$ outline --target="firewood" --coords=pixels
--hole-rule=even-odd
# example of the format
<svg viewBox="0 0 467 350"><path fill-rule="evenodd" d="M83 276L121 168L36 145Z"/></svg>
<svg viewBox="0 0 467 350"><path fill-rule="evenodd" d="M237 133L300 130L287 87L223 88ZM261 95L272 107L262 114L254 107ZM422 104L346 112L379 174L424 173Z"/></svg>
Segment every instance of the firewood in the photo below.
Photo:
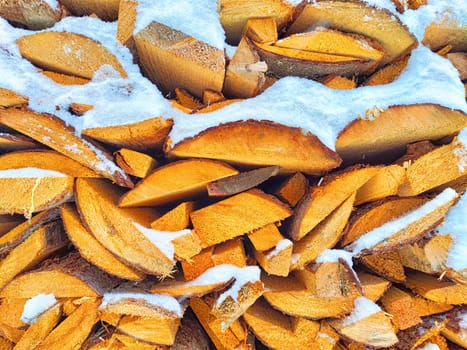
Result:
<svg viewBox="0 0 467 350"><path fill-rule="evenodd" d="M119 202L120 207L132 207L150 205L160 205L172 203L181 200L196 197L206 193L205 186L212 181L238 173L239 172L225 163L211 160L197 159L188 159L170 163L164 166L158 168L148 176L138 183L136 187L122 196Z"/></svg>
<svg viewBox="0 0 467 350"><path fill-rule="evenodd" d="M202 98L202 103L205 105L209 105L215 103L224 101L225 99L224 95L220 92L209 89L207 89L203 91Z"/></svg>
<svg viewBox="0 0 467 350"><path fill-rule="evenodd" d="M203 248L226 241L231 238L242 235L267 224L281 221L290 216L291 212L289 208L274 197L266 194L261 191L256 189L252 189L203 208L192 212L190 216L195 232L199 236Z"/></svg>
<svg viewBox="0 0 467 350"><path fill-rule="evenodd" d="M225 100L224 100L207 105L203 105L198 109L191 112L194 113L199 113L197 114L204 113L209 113L223 108L231 104L241 101L241 99L227 99Z"/></svg>
<svg viewBox="0 0 467 350"><path fill-rule="evenodd" d="M390 83L396 79L401 73L405 68L409 59L408 55L391 62L371 75L363 84L365 86L370 86L381 85Z"/></svg>
<svg viewBox="0 0 467 350"><path fill-rule="evenodd" d="M278 174L280 167L276 166L272 166L270 167L259 168L250 171L244 172L219 179L220 180L213 181L207 184L207 191L210 196L227 196L236 194L248 190L257 186L269 179L269 178Z"/></svg>
<svg viewBox="0 0 467 350"><path fill-rule="evenodd" d="M190 213L195 210L196 202L191 201L187 201L181 203L172 209L168 211L157 219L151 223L151 228L162 231L177 231L185 229L189 227L190 223Z"/></svg>
<svg viewBox="0 0 467 350"><path fill-rule="evenodd" d="M66 232L72 243L79 251L82 257L106 272L123 279L132 280L140 280L145 277L143 273L125 264L104 247L83 225L75 208L71 205L65 205L61 207L61 215Z"/></svg>
<svg viewBox="0 0 467 350"><path fill-rule="evenodd" d="M86 84L90 82L90 79L83 78L78 76L59 73L53 71L45 70L41 70L40 72L44 75L56 82L56 83L64 85L82 85Z"/></svg>
<svg viewBox="0 0 467 350"><path fill-rule="evenodd" d="M202 107L203 105L204 104L186 90L181 88L176 87L174 90L176 99L181 105L189 109L190 110L196 110Z"/></svg>
<svg viewBox="0 0 467 350"><path fill-rule="evenodd" d="M448 52L447 57L458 71L459 71L460 79L464 81L465 80L467 79L467 67L466 69L467 63L467 53L463 53L453 52L454 53L449 53Z"/></svg>
<svg viewBox="0 0 467 350"><path fill-rule="evenodd" d="M160 150L173 124L173 120L160 117L155 117L138 122L114 126L98 127L94 127L83 129L82 135L86 136L106 144L121 148L123 147L143 152L148 151Z"/></svg>
<svg viewBox="0 0 467 350"><path fill-rule="evenodd" d="M248 19L243 29L242 36L247 38L255 42L260 43L272 43L278 41L278 31L276 22L273 17L255 17Z"/></svg>
<svg viewBox="0 0 467 350"><path fill-rule="evenodd" d="M59 321L62 313L61 304L56 304L56 305L47 310L39 316L36 322L27 329L21 338L19 342L15 345L15 349L20 350L24 350L33 349L37 347L50 333L55 327Z"/></svg>
<svg viewBox="0 0 467 350"><path fill-rule="evenodd" d="M338 174L331 175L324 180L323 183L312 187L307 195L305 195L295 209L295 214L292 220L289 235L295 240L299 240L304 237L352 194L380 171L378 167L355 167L342 172Z"/></svg>
<svg viewBox="0 0 467 350"><path fill-rule="evenodd" d="M33 150L31 151L27 151L11 152L0 156L0 170L14 169L31 167L36 168L55 171L73 177L101 177L96 172L74 160L54 151L46 150Z"/></svg>
<svg viewBox="0 0 467 350"><path fill-rule="evenodd" d="M2 236L8 232L15 227L24 222L25 218L23 216L19 215L14 215L2 214L4 215L0 215L0 236ZM1 251L3 250L0 247L0 256L2 255ZM1 238L0 241L1 243Z"/></svg>
<svg viewBox="0 0 467 350"><path fill-rule="evenodd" d="M392 286L384 295L381 300L383 307L392 317L392 321L397 330L403 330L414 326L422 322L418 314L416 308L412 295L394 286Z"/></svg>
<svg viewBox="0 0 467 350"><path fill-rule="evenodd" d="M278 242L284 238L279 230L275 224L267 224L265 226L253 231L248 234L248 238L255 250L260 251L265 251L270 249L276 246Z"/></svg>
<svg viewBox="0 0 467 350"><path fill-rule="evenodd" d="M74 102L70 104L69 108L70 112L78 116L82 116L83 115L94 108L93 105L75 102Z"/></svg>
<svg viewBox="0 0 467 350"><path fill-rule="evenodd" d="M28 97L18 94L17 93L13 91L8 89L0 88L0 107L3 108L14 107L23 106L27 106L28 102Z"/></svg>
<svg viewBox="0 0 467 350"><path fill-rule="evenodd" d="M300 171L307 174L319 174L339 166L341 161L338 155L327 148L313 135L309 133L304 135L301 129L286 127L282 125L264 121L247 121L223 124L206 130L194 138L180 142L170 148L170 138L166 149L169 157L190 157L218 159L241 165L256 166L279 165L283 171L295 172Z"/></svg>
<svg viewBox="0 0 467 350"><path fill-rule="evenodd" d="M466 338L467 328L465 322L465 306L463 308L449 312L441 330L441 334L451 341L460 346L464 348L467 346L467 342Z"/></svg>
<svg viewBox="0 0 467 350"><path fill-rule="evenodd" d="M12 134L0 132L0 150L3 152L7 151L11 151L28 150L40 147L39 144L30 138L23 135L17 134Z"/></svg>
<svg viewBox="0 0 467 350"><path fill-rule="evenodd" d="M3 324L0 324L0 335L1 337L6 339L13 343L18 343L21 338L24 335L25 331L23 330L13 328Z"/></svg>
<svg viewBox="0 0 467 350"><path fill-rule="evenodd" d="M227 0L221 0L219 3L219 14L221 23L226 33L228 43L236 44L239 42L245 25L249 19L256 18L271 17L275 19L277 27L280 29L286 26L292 18L294 7L286 1L280 0L259 0L249 1L243 0L239 1Z"/></svg>
<svg viewBox="0 0 467 350"><path fill-rule="evenodd" d="M355 201L355 205L361 205L361 204L378 200L398 194L398 190L404 181L406 173L405 169L397 164L393 164L384 167L372 178L359 189L357 191Z"/></svg>
<svg viewBox="0 0 467 350"><path fill-rule="evenodd" d="M247 264L247 257L244 246L242 237L237 237L235 238L216 245L212 252L211 259L214 265L228 264L240 267L245 267Z"/></svg>
<svg viewBox="0 0 467 350"><path fill-rule="evenodd" d="M316 226L304 237L299 240L294 242L293 251L293 258L291 269L300 269L309 263L312 262L326 249L332 248L341 239L343 231L346 225L352 211L355 198L355 193L353 193L341 204L334 210L322 221Z"/></svg>
<svg viewBox="0 0 467 350"><path fill-rule="evenodd" d="M292 207L295 207L296 205L305 194L308 190L309 186L308 180L302 173L298 172L293 175L289 177L283 182L279 185L275 192L274 192L277 197L282 200L288 204Z"/></svg>
<svg viewBox="0 0 467 350"><path fill-rule="evenodd" d="M340 134L336 142L336 150L345 161L360 161L364 158L367 162L382 157L392 157L396 154L400 155L409 143L422 140L435 140L455 134L467 125L466 119L461 112L444 108L433 104L420 104L422 105L399 106L391 107L379 113L377 118L373 120L356 119L348 125ZM394 128L395 122L399 127Z"/></svg>
<svg viewBox="0 0 467 350"><path fill-rule="evenodd" d="M117 20L119 4L119 0L106 0L102 1L90 0L61 0L61 2L73 15L80 16L84 16L88 15L95 14L100 18L106 21L113 21Z"/></svg>
<svg viewBox="0 0 467 350"><path fill-rule="evenodd" d="M17 246L5 257L0 262L0 269L2 273L0 277L0 289L10 282L15 276L28 269L33 267L54 253L67 246L69 242L65 235L62 227L59 222L53 222L40 227L33 232L21 244Z"/></svg>
<svg viewBox="0 0 467 350"><path fill-rule="evenodd" d="M99 242L107 249L128 264L144 272L164 277L170 275L175 263L172 258L165 255L140 229L145 227L136 221L137 217L145 214L143 210L133 211L134 218L124 209L117 207L117 200L122 195L118 188L102 180L90 180L82 178L76 180L76 199L79 212L85 225Z"/></svg>
<svg viewBox="0 0 467 350"><path fill-rule="evenodd" d="M202 327L191 310L192 309L187 309L182 320L179 328L173 345L171 349L176 350L192 349L195 350L210 350L210 344L209 339L205 332L203 331Z"/></svg>
<svg viewBox="0 0 467 350"><path fill-rule="evenodd" d="M436 51L447 45L451 45L453 52L467 52L467 43L465 38L467 27L464 23L460 24L455 19L450 18L449 11L445 11L437 16L436 20L432 21L426 28L423 36L422 44L430 48L434 51Z"/></svg>
<svg viewBox="0 0 467 350"><path fill-rule="evenodd" d="M209 89L221 92L224 79L225 63L224 51L189 36L184 33L154 21L145 28L134 35L137 52L141 66L146 75L164 92L171 92L177 87L182 87L196 96L201 97L204 90ZM164 67L163 71L160 67Z"/></svg>
<svg viewBox="0 0 467 350"><path fill-rule="evenodd" d="M61 346L64 344L70 344L72 349L79 349L86 339L95 323L98 321L98 301L91 299L84 303L74 312L59 324L35 349L39 349L43 350Z"/></svg>
<svg viewBox="0 0 467 350"><path fill-rule="evenodd" d="M255 250L254 253L255 258L264 271L271 275L280 276L286 277L289 273L290 268L291 264L291 259L293 251L293 243L289 240L284 238L279 241L274 247L267 251L261 251Z"/></svg>
<svg viewBox="0 0 467 350"><path fill-rule="evenodd" d="M403 265L398 251L386 252L388 253L382 252L368 255L360 257L360 262L365 266L378 275L381 276L390 281L402 283L406 281L406 277Z"/></svg>
<svg viewBox="0 0 467 350"><path fill-rule="evenodd" d="M5 325L12 328L19 329L23 329L27 327L27 323L22 320L22 316L25 304L30 299L24 298L2 298L0 305L0 311L2 312L0 318L0 324Z"/></svg>
<svg viewBox="0 0 467 350"><path fill-rule="evenodd" d="M17 42L22 56L41 68L65 74L73 75L84 78L91 79L96 71L103 65L109 65L123 77L126 77L126 73L117 58L102 45L84 36L67 32L43 32L21 37ZM43 49L47 46L47 50Z"/></svg>
<svg viewBox="0 0 467 350"><path fill-rule="evenodd" d="M114 153L116 160L116 164L122 168L127 174L135 176L141 178L145 177L156 168L158 164L156 160L149 155L128 149L122 148Z"/></svg>
<svg viewBox="0 0 467 350"><path fill-rule="evenodd" d="M421 317L429 316L444 313L453 309L453 305L433 301L425 298L419 295L414 295L413 302L417 311L417 314Z"/></svg>
<svg viewBox="0 0 467 350"><path fill-rule="evenodd" d="M4 0L0 2L0 16L10 21L22 24L31 29L35 30L44 29L52 26L61 19L64 14L63 11L59 5L55 6L50 2L45 0L23 1L25 0L11 2Z"/></svg>
<svg viewBox="0 0 467 350"><path fill-rule="evenodd" d="M417 44L416 38L407 30L403 24L388 11L378 8L373 7L361 2L351 2L322 0L311 4L306 5L288 30L288 33L298 33L324 22L332 28L344 31L362 34L379 42L384 47L384 57L381 61L380 66L388 63L401 56L410 52Z"/></svg>
<svg viewBox="0 0 467 350"><path fill-rule="evenodd" d="M214 248L215 247L211 246L202 250L202 251L195 256L191 257L189 261L183 260L181 262L181 266L183 274L185 281L189 281L194 279L210 268L214 266L214 263L212 259Z"/></svg>
<svg viewBox="0 0 467 350"><path fill-rule="evenodd" d="M3 337L0 337L0 348L1 348L5 350L10 350L14 348L15 344L15 343Z"/></svg>
<svg viewBox="0 0 467 350"><path fill-rule="evenodd" d="M332 74L325 77L321 80L322 83L327 86L334 89L346 90L355 88L356 86L356 80L347 78L340 75L339 75Z"/></svg>
<svg viewBox="0 0 467 350"><path fill-rule="evenodd" d="M57 206L71 199L73 195L74 178L58 172L42 170L35 168L21 168L0 171L0 191L5 194L0 198L0 214L22 214L27 218L31 218L32 214L36 212L46 210Z"/></svg>
<svg viewBox="0 0 467 350"><path fill-rule="evenodd" d="M388 280L382 278L362 271L358 271L357 274L362 287L363 296L370 300L374 302L378 301L391 286L391 282L387 281Z"/></svg>
<svg viewBox="0 0 467 350"><path fill-rule="evenodd" d="M85 297L96 298L117 285L118 281L103 272L83 259L76 253L72 253L60 259L46 264L35 270L28 272L17 277L0 291L0 298L32 298L39 294L53 294L57 298L78 298Z"/></svg>
<svg viewBox="0 0 467 350"><path fill-rule="evenodd" d="M8 109L10 110L0 111L0 123L16 130L46 145L60 153L94 170L99 174L110 179L123 186L132 187L131 180L118 168L108 159L104 156L88 143L77 136L72 128L68 126L61 120L57 117L28 111Z"/></svg>

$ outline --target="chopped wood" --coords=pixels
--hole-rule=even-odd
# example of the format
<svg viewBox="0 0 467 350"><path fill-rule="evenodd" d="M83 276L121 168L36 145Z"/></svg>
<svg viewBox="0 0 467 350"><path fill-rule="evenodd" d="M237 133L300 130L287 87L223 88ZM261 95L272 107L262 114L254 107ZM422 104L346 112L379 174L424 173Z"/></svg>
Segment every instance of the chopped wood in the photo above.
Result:
<svg viewBox="0 0 467 350"><path fill-rule="evenodd" d="M210 350L210 344L209 339L202 327L191 310L192 309L188 309L185 313L177 333L174 343L171 348L174 350L185 350L189 349L198 350Z"/></svg>
<svg viewBox="0 0 467 350"><path fill-rule="evenodd" d="M143 273L127 265L120 260L102 245L82 224L77 210L70 204L61 207L61 215L66 232L72 243L79 251L81 256L104 271L119 278L130 280L141 280L145 277Z"/></svg>
<svg viewBox="0 0 467 350"><path fill-rule="evenodd" d="M357 273L360 283L362 287L363 296L370 300L374 302L378 301L391 286L391 282L385 279L362 271L358 271Z"/></svg>
<svg viewBox="0 0 467 350"><path fill-rule="evenodd" d="M137 122L113 126L86 128L82 130L82 135L112 146L120 148L124 147L138 151L145 152L149 151L160 150L173 124L173 120L160 117L156 117Z"/></svg>
<svg viewBox="0 0 467 350"><path fill-rule="evenodd" d="M225 99L224 95L220 92L209 89L207 89L203 91L202 98L202 103L205 105L209 105L215 103L224 101Z"/></svg>
<svg viewBox="0 0 467 350"><path fill-rule="evenodd" d="M189 261L183 260L181 262L181 266L183 274L185 281L189 281L194 279L200 275L208 269L214 266L214 263L212 259L212 255L214 250L214 246L212 246L202 250L202 251L195 256L191 257Z"/></svg>
<svg viewBox="0 0 467 350"><path fill-rule="evenodd" d="M283 182L279 185L275 192L274 192L277 197L288 204L292 207L295 207L296 205L309 189L309 181L302 173L298 172L293 175L289 177Z"/></svg>
<svg viewBox="0 0 467 350"><path fill-rule="evenodd" d="M325 77L321 81L323 84L330 88L342 90L347 90L355 88L357 86L355 80L344 77L340 75L339 75L332 74Z"/></svg>
<svg viewBox="0 0 467 350"><path fill-rule="evenodd" d="M13 328L3 324L0 324L0 337L4 338L12 342L13 343L18 343L21 338L25 332L24 330Z"/></svg>
<svg viewBox="0 0 467 350"><path fill-rule="evenodd" d="M304 135L301 129L288 127L278 124L265 121L251 121L227 123L206 130L192 139L187 139L174 145L171 149L169 139L166 150L169 157L185 157L208 158L224 160L230 163L253 167L273 165L279 165L284 172L293 172L300 171L306 174L320 174L340 165L341 161L338 155L326 147L318 140L316 136L309 133Z"/></svg>
<svg viewBox="0 0 467 350"><path fill-rule="evenodd" d="M117 30L116 37L119 42L123 45L128 47L137 60L136 52L135 43L133 37L133 32L136 24L137 8L137 2L134 0L120 0L119 4L118 13Z"/></svg>
<svg viewBox="0 0 467 350"><path fill-rule="evenodd" d="M140 65L147 76L165 93L173 91L177 87L184 88L196 96L201 97L204 90L209 89L221 92L223 83L225 71L225 58L222 50L189 36L184 33L154 21L133 36L135 43Z"/></svg>
<svg viewBox="0 0 467 350"><path fill-rule="evenodd" d="M380 8L373 7L361 2L349 2L339 1L322 0L306 5L288 30L288 33L299 33L311 27L321 25L324 21L329 27L347 32L357 33L373 39L379 42L384 47L384 57L381 61L381 66L392 61L397 58L410 52L417 44L416 38L407 30L403 24L388 11Z"/></svg>
<svg viewBox="0 0 467 350"><path fill-rule="evenodd" d="M192 212L190 216L195 232L199 237L203 248L226 241L231 238L242 235L271 223L278 222L285 219L291 215L290 209L274 197L263 192L257 189L253 189L228 198L216 203Z"/></svg>
<svg viewBox="0 0 467 350"><path fill-rule="evenodd" d="M216 265L228 264L240 267L245 267L247 264L247 256L245 251L242 237L238 237L219 244L215 246L211 256L212 262Z"/></svg>
<svg viewBox="0 0 467 350"><path fill-rule="evenodd" d="M467 52L467 43L465 39L467 28L466 24L459 25L459 23L449 17L449 11L445 11L438 16L437 20L433 21L426 27L423 39L422 44L430 48L431 50L436 51L447 45L451 45L452 49L452 52Z"/></svg>
<svg viewBox="0 0 467 350"><path fill-rule="evenodd" d="M219 15L221 23L225 31L228 43L237 44L240 40L245 25L250 18L258 18L271 17L275 19L277 26L279 30L286 26L292 18L294 8L289 2L281 0L240 0L221 0L218 5L219 7Z"/></svg>
<svg viewBox="0 0 467 350"><path fill-rule="evenodd" d="M204 104L186 90L181 88L176 87L174 90L176 99L180 105L181 104L184 107L188 108L190 110L196 110L202 107L203 105Z"/></svg>
<svg viewBox="0 0 467 350"><path fill-rule="evenodd" d="M93 105L81 103L74 102L70 104L69 108L70 112L78 116L82 116L87 112L93 109L94 108Z"/></svg>
<svg viewBox="0 0 467 350"><path fill-rule="evenodd" d="M278 41L278 32L276 22L273 17L257 17L255 18L249 18L246 23L243 29L242 36L247 38L255 42L260 43L272 43Z"/></svg>
<svg viewBox="0 0 467 350"><path fill-rule="evenodd" d="M362 84L365 86L371 86L387 84L393 82L402 72L405 68L407 64L410 57L409 55L403 57L391 62L374 73Z"/></svg>
<svg viewBox="0 0 467 350"><path fill-rule="evenodd" d="M266 273L277 276L288 276L291 264L291 260L293 251L293 244L290 240L286 239L281 239L276 245L276 246L267 251L261 251L255 250L254 255L256 260Z"/></svg>
<svg viewBox="0 0 467 350"><path fill-rule="evenodd" d="M190 213L194 211L196 207L196 202L192 201L187 201L181 203L158 218L151 223L151 228L162 231L171 231L173 232L182 230L188 228L190 224Z"/></svg>
<svg viewBox="0 0 467 350"><path fill-rule="evenodd" d="M39 147L39 144L30 138L19 134L12 134L0 132L0 151L4 152L7 151L14 151L34 149Z"/></svg>
<svg viewBox="0 0 467 350"><path fill-rule="evenodd" d="M360 262L367 267L372 271L378 275L381 276L390 281L402 283L406 281L405 271L398 251L393 251L391 252L380 252L375 254L365 255L360 258Z"/></svg>
<svg viewBox="0 0 467 350"><path fill-rule="evenodd" d="M61 0L61 2L73 15L78 16L84 16L94 14L100 18L106 21L114 21L118 19L119 0L105 0L101 1L97 0Z"/></svg>
<svg viewBox="0 0 467 350"><path fill-rule="evenodd" d="M206 185L214 180L233 175L239 172L227 164L222 162L206 159L188 159L170 163L157 169L138 183L133 189L122 196L119 202L120 207L133 207L151 205L162 205L172 203L180 200L199 197L206 192Z"/></svg>
<svg viewBox="0 0 467 350"><path fill-rule="evenodd" d="M2 273L0 276L0 290L14 278L14 277L24 271L33 267L54 253L67 246L69 242L64 233L61 223L55 221L38 228L33 232L20 244L10 251L10 253L0 261L0 270Z"/></svg>
<svg viewBox="0 0 467 350"><path fill-rule="evenodd" d="M47 310L40 315L35 323L30 326L25 332L18 343L14 346L16 350L25 350L34 349L48 336L58 323L60 319L62 312L62 308L60 304L56 304L56 305Z"/></svg>
<svg viewBox="0 0 467 350"><path fill-rule="evenodd" d="M345 129L341 131L336 142L336 148L339 155L347 162L369 161L386 157L388 159L399 156L404 151L407 144L422 140L436 140L456 134L463 128L467 126L467 121L462 112L445 108L431 104L419 104L421 105L394 106L376 114L377 118L369 120L359 118L350 123Z"/></svg>
<svg viewBox="0 0 467 350"><path fill-rule="evenodd" d="M66 156L94 170L99 174L110 179L120 185L128 187L132 187L132 182L122 171L111 162L110 157L107 159L106 153L102 156L102 151L97 151L93 146L76 135L72 127L68 126L59 118L51 115L41 114L24 110L16 110L10 109L4 111L0 110L0 123L16 130L24 134Z"/></svg>
<svg viewBox="0 0 467 350"><path fill-rule="evenodd" d="M86 84L90 82L90 79L88 79L72 75L64 74L46 70L40 70L41 73L54 81L59 84L66 85L82 85Z"/></svg>
<svg viewBox="0 0 467 350"><path fill-rule="evenodd" d="M45 0L34 0L30 1L2 1L0 4L0 16L10 21L25 25L28 29L37 30L44 29L52 26L64 16L63 10L58 5L56 8L49 2Z"/></svg>
<svg viewBox="0 0 467 350"><path fill-rule="evenodd" d="M467 327L465 323L466 310L465 306L463 307L449 312L441 330L441 334L454 343L457 344L463 348L467 347Z"/></svg>
<svg viewBox="0 0 467 350"><path fill-rule="evenodd" d="M255 250L262 252L272 249L274 247L284 238L278 228L275 224L267 224L265 226L253 231L248 234L248 238Z"/></svg>
<svg viewBox="0 0 467 350"><path fill-rule="evenodd" d="M325 250L333 247L341 239L344 229L351 214L355 197L355 193L353 193L341 204L335 209L322 221L316 226L305 236L299 240L294 242L293 251L293 259L291 268L292 270L301 269L309 263L314 261Z"/></svg>
<svg viewBox="0 0 467 350"><path fill-rule="evenodd" d="M0 108L5 108L23 106L27 106L29 100L28 97L18 94L15 92L11 90L3 88L0 88Z"/></svg>
<svg viewBox="0 0 467 350"><path fill-rule="evenodd" d="M417 311L418 316L422 317L434 315L444 313L453 309L453 306L448 304L433 301L425 298L419 295L414 295L413 302Z"/></svg>
<svg viewBox="0 0 467 350"><path fill-rule="evenodd" d="M76 161L60 153L49 150L33 150L29 151L25 151L11 152L0 156L0 170L16 169L29 167L55 171L73 177L101 177L96 172Z"/></svg>
<svg viewBox="0 0 467 350"><path fill-rule="evenodd" d="M278 166L271 166L269 167L260 168L225 177L207 184L207 191L209 196L227 196L237 194L255 187L261 184L279 173L280 167Z"/></svg>
<svg viewBox="0 0 467 350"><path fill-rule="evenodd" d="M295 213L292 219L289 235L295 240L299 240L304 237L357 190L378 173L380 167L357 167L346 170L340 173L328 176L320 185L313 186L307 194L302 199L295 209Z"/></svg>
<svg viewBox="0 0 467 350"><path fill-rule="evenodd" d="M143 178L149 175L158 165L157 161L153 158L147 154L132 150L123 148L114 153L116 160L116 164L121 168L128 174L139 178Z"/></svg>
<svg viewBox="0 0 467 350"><path fill-rule="evenodd" d="M448 53L446 56L451 62L454 66L459 72L460 79L463 81L467 79L467 53L455 52L451 52L453 53Z"/></svg>
<svg viewBox="0 0 467 350"><path fill-rule="evenodd" d="M24 298L2 298L0 302L0 312L1 310L0 319L0 324L5 325L12 328L21 329L27 327L27 323L26 323L21 320L24 308L24 306L28 299Z"/></svg>
<svg viewBox="0 0 467 350"><path fill-rule="evenodd" d="M417 310L412 295L394 286L392 286L384 295L381 299L381 302L385 311L389 313L392 317L392 321L397 330L402 330L407 329L421 323L421 319L417 312Z"/></svg>
<svg viewBox="0 0 467 350"><path fill-rule="evenodd" d="M124 209L117 206L118 199L121 195L120 189L104 180L80 178L76 182L76 198L78 210L85 225L99 242L107 249L128 264L146 273L164 277L170 275L174 266L174 261L163 253L135 224L141 225ZM133 211L133 216L145 215L144 210Z"/></svg>

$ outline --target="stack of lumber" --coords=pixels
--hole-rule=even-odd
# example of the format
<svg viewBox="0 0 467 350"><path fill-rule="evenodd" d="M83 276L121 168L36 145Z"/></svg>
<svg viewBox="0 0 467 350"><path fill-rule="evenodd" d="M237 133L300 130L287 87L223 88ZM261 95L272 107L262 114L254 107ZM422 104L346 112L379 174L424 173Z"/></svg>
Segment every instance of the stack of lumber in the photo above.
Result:
<svg viewBox="0 0 467 350"><path fill-rule="evenodd" d="M0 1L0 349L293 349L350 350L378 348L408 350L467 348L467 103L467 7L464 1L432 0L325 0L307 1L285 0L54 0Z"/></svg>

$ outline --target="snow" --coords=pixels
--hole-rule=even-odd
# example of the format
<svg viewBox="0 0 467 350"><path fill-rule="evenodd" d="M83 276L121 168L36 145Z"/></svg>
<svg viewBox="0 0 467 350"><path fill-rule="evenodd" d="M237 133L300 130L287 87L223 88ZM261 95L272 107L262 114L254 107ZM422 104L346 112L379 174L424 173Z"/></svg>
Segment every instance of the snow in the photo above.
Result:
<svg viewBox="0 0 467 350"><path fill-rule="evenodd" d="M275 248L268 252L266 256L268 258L266 259L271 259L278 255L281 252L289 247L294 243L288 239L282 239L276 244Z"/></svg>
<svg viewBox="0 0 467 350"><path fill-rule="evenodd" d="M174 246L172 242L175 239L185 235L189 235L192 230L186 229L174 232L162 231L147 228L138 223L134 222L133 221L133 225L142 233L165 255L172 260L174 259Z"/></svg>
<svg viewBox="0 0 467 350"><path fill-rule="evenodd" d="M218 297L216 304L219 306L229 297L234 301L238 301L238 294L243 286L249 283L254 283L260 280L261 269L257 266L248 266L241 268L232 270L232 275L230 276L235 278L234 283L225 291ZM232 266L227 268L228 270L236 267ZM224 264L219 266L225 266Z"/></svg>
<svg viewBox="0 0 467 350"><path fill-rule="evenodd" d="M52 10L57 11L59 10L59 4L57 0L43 0Z"/></svg>
<svg viewBox="0 0 467 350"><path fill-rule="evenodd" d="M40 315L58 302L53 294L39 294L27 300L24 306L23 311L21 317L21 321L27 324L31 325L35 323Z"/></svg>
<svg viewBox="0 0 467 350"><path fill-rule="evenodd" d="M56 171L49 170L32 167L27 167L23 168L11 169L4 170L0 170L0 178L33 178L54 177L67 177L67 175Z"/></svg>
<svg viewBox="0 0 467 350"><path fill-rule="evenodd" d="M417 346L416 350L440 350L440 348L436 344L429 342L428 342L423 345L424 346L418 347Z"/></svg>
<svg viewBox="0 0 467 350"><path fill-rule="evenodd" d="M180 303L173 297L166 295L155 294L147 293L139 293L117 292L104 293L100 308L103 309L109 305L118 303L126 299L137 300L141 300L151 305L167 310L172 313L179 317L183 317L183 309Z"/></svg>
<svg viewBox="0 0 467 350"><path fill-rule="evenodd" d="M346 327L353 324L374 314L382 310L376 303L375 303L369 299L362 297L357 297L354 302L354 308L352 312L343 320L343 326Z"/></svg>
<svg viewBox="0 0 467 350"><path fill-rule="evenodd" d="M458 166L460 172L462 173L466 170L467 164L467 128L463 128L460 132L457 139L459 145L455 148L454 153L459 159Z"/></svg>
<svg viewBox="0 0 467 350"><path fill-rule="evenodd" d="M337 262L341 260L345 261L348 266L351 267L353 266L353 259L352 261L353 254L350 252L344 250L336 249L326 249L317 257L316 262L317 263L333 262Z"/></svg>
<svg viewBox="0 0 467 350"><path fill-rule="evenodd" d="M459 327L460 327L464 329L467 329L467 312L465 312L460 316Z"/></svg>
<svg viewBox="0 0 467 350"><path fill-rule="evenodd" d="M364 250L368 249L382 242L399 231L418 220L458 197L457 192L449 187L432 199L416 209L411 211L368 232L355 241L350 245L346 247L346 250L350 252L355 256Z"/></svg>

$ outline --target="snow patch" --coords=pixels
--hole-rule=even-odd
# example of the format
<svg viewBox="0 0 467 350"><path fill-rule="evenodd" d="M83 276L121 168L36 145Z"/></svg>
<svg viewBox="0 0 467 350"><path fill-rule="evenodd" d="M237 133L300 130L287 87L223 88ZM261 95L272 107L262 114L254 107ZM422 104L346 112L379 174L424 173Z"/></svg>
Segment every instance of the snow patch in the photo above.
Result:
<svg viewBox="0 0 467 350"><path fill-rule="evenodd" d="M35 323L40 315L47 310L57 303L57 300L53 294L39 294L27 300L24 306L22 315L21 316L21 321L27 324L31 325Z"/></svg>
<svg viewBox="0 0 467 350"><path fill-rule="evenodd" d="M347 316L343 321L343 326L346 327L350 325L368 317L382 310L378 305L369 299L362 297L357 297L354 302L354 308L350 315Z"/></svg>
<svg viewBox="0 0 467 350"><path fill-rule="evenodd" d="M4 170L0 170L0 178L34 178L55 177L67 177L67 175L60 172L32 167L26 167L24 168L10 169Z"/></svg>

